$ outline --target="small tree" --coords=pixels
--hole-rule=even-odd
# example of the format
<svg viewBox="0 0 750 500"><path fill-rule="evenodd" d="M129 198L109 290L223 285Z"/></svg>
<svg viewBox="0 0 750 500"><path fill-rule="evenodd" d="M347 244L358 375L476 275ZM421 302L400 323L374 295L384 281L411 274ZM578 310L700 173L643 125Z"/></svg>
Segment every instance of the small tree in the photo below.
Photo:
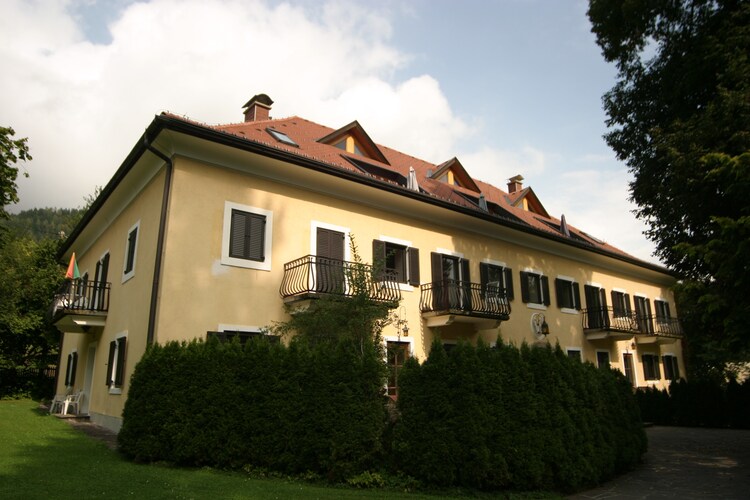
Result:
<svg viewBox="0 0 750 500"><path fill-rule="evenodd" d="M279 322L268 328L272 333L284 336L294 335L294 340L313 344L346 340L357 346L361 355L367 352L367 344L373 344L382 357L382 329L393 321L388 311L394 305L373 300L371 293L372 288L382 274L383 262L376 262L372 265L365 263L360 256L353 235L350 239L352 262L343 268L343 274L348 292L346 296L331 294L322 296L312 301L308 309L298 310L287 304L286 309L290 316L287 321Z"/></svg>
<svg viewBox="0 0 750 500"><path fill-rule="evenodd" d="M0 127L0 201L2 202L0 206L0 219L8 219L9 217L4 206L18 202L16 179L18 174L18 168L14 165L19 161L26 161L32 159L27 144L27 138L14 140L11 138L15 135L15 131L9 127ZM24 176L28 177L28 173L24 173Z"/></svg>

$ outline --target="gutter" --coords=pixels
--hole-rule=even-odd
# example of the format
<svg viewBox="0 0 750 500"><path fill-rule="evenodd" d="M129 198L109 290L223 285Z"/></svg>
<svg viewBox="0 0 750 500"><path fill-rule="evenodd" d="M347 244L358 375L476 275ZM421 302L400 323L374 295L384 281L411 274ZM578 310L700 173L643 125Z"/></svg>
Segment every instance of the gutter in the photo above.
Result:
<svg viewBox="0 0 750 500"><path fill-rule="evenodd" d="M147 344L153 343L154 337L161 271L163 259L164 240L165 240L167 218L173 173L173 163L171 159L150 144L147 131L143 136L143 143L146 150L149 151L165 162L166 168L157 240L153 277L150 303L147 336Z"/></svg>

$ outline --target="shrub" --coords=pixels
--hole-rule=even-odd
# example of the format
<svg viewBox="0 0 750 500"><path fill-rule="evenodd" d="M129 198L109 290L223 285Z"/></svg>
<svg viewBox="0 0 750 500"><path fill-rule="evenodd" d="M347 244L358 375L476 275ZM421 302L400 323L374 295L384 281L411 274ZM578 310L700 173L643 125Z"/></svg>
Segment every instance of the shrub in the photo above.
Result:
<svg viewBox="0 0 750 500"><path fill-rule="evenodd" d="M637 407L629 385L623 376L569 359L560 349L500 346L496 348L460 344L448 354L437 342L422 365L412 360L403 368L398 406L402 416L394 430L394 450L400 470L426 483L493 490L503 488L522 490L552 489L570 491L596 483L634 465L645 450L646 442Z"/></svg>

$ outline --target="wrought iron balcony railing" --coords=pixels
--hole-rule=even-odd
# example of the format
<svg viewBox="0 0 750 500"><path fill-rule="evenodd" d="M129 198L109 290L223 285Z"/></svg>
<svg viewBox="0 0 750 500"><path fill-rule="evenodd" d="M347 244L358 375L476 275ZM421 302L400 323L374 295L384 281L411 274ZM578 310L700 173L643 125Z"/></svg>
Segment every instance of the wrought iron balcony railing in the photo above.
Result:
<svg viewBox="0 0 750 500"><path fill-rule="evenodd" d="M652 315L643 315L629 311L615 311L613 307L602 307L582 309L582 325L584 330L600 330L630 333L634 335L655 335L673 337L682 337L682 330L678 319L671 317L663 317Z"/></svg>
<svg viewBox="0 0 750 500"><path fill-rule="evenodd" d="M371 265L310 255L308 255L284 264L284 273L280 289L281 296L285 298L309 298L323 295L347 297L352 297L362 294L373 301L396 305L401 299L401 291L393 273L383 272L379 273L379 277L374 275L374 271Z"/></svg>
<svg viewBox="0 0 750 500"><path fill-rule="evenodd" d="M455 280L445 280L421 285L421 293L420 308L423 313L428 312L465 315L505 320L509 319L511 308L504 290L494 286Z"/></svg>
<svg viewBox="0 0 750 500"><path fill-rule="evenodd" d="M66 280L54 298L51 310L51 314L53 318L62 314L90 314L105 313L109 310L110 291L111 283L91 282L80 279L74 280Z"/></svg>

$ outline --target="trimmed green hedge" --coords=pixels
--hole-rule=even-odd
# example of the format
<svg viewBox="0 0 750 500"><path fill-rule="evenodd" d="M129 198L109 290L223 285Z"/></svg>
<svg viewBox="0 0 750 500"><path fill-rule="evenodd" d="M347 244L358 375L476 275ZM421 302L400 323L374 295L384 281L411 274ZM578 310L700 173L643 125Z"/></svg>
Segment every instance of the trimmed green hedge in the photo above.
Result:
<svg viewBox="0 0 750 500"><path fill-rule="evenodd" d="M653 388L638 389L636 396L644 420L660 425L727 427L745 429L750 428L750 379L741 383L731 380L725 384L720 384L714 381L696 380L686 381L682 379L671 383L668 390L661 390Z"/></svg>
<svg viewBox="0 0 750 500"><path fill-rule="evenodd" d="M222 344L214 340L150 347L135 369L123 415L123 425L117 440L122 452L138 461L167 461L184 465L230 467L255 466L291 473L313 472L334 480L344 479L375 466L380 453L385 414L382 400L383 374L382 363L373 346L354 345L345 341L315 346L294 342L288 347L260 339L249 341L244 350L238 343Z"/></svg>
<svg viewBox="0 0 750 500"><path fill-rule="evenodd" d="M630 385L622 374L569 359L560 349L500 346L494 348L459 344L447 354L440 343L435 343L427 360L421 365L413 360L407 363L401 374L398 407L402 415L394 430L394 447L398 469L429 484L487 489L548 490L571 491L600 482L635 465L646 450L646 439Z"/></svg>
<svg viewBox="0 0 750 500"><path fill-rule="evenodd" d="M372 482L382 472L411 477L425 485L490 490L510 489L571 491L597 483L633 466L646 449L646 440L629 383L619 372L599 369L570 359L558 349L460 344L448 353L436 342L423 365L411 359L401 371L397 411L386 411L384 358L375 345L348 340L315 344L293 340L289 347L260 339L250 340L244 349L237 343L222 344L215 340L150 346L132 376L118 443L122 452L138 461L166 461L182 465L236 468L248 466L295 474L310 472L334 481Z"/></svg>

